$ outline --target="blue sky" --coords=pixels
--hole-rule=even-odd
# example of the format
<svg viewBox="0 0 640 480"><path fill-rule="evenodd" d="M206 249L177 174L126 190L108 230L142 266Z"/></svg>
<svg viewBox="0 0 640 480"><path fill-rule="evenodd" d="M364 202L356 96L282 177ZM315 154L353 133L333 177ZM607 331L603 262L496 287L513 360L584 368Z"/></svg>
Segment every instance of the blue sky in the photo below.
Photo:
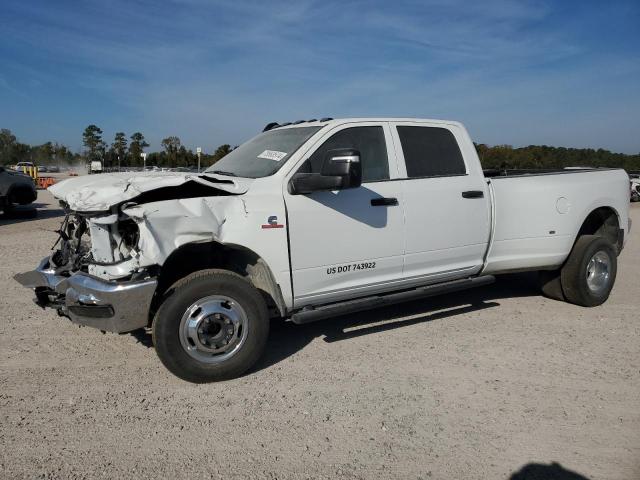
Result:
<svg viewBox="0 0 640 480"><path fill-rule="evenodd" d="M52 139L80 149L82 129L91 122L99 125L110 143L116 131L143 132L156 150L162 138L177 134L190 149L198 145L209 151L221 143L238 144L261 130L265 123L328 116L408 116L455 119L465 123L475 141L492 144L598 147L629 153L640 153L640 1L435 0L415 1L275 1L179 0L170 1L110 0L60 1L4 0L0 12L0 127L11 129L23 143L40 143Z"/></svg>

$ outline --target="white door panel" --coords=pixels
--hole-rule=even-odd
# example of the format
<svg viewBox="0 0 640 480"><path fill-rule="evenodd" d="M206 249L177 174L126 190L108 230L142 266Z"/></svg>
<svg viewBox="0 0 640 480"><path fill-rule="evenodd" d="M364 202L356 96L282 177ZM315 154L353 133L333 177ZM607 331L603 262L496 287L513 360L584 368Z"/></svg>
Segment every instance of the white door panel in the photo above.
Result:
<svg viewBox="0 0 640 480"><path fill-rule="evenodd" d="M402 246L403 214L400 206L371 206L371 199L382 197L396 197L400 203L400 182L376 182L356 188L332 192L317 192L307 195L292 195L287 197L288 220L290 232L291 260L295 298L299 300L311 297L319 299L340 290L365 286L401 278L402 274Z"/></svg>
<svg viewBox="0 0 640 480"><path fill-rule="evenodd" d="M405 247L404 278L427 278L431 281L439 281L471 275L481 269L489 239L490 223L488 189L483 177L469 165L468 158L463 156L466 173L432 177L408 178L408 171L397 126L424 127L433 127L447 130L453 135L451 141L461 146L462 135L454 125L431 125L427 123L398 122L391 125L392 136L398 158L400 174L407 179L402 181L403 208L405 216ZM463 192L481 192L481 198L463 198ZM446 164L441 163L438 168L446 168ZM432 157L435 152L428 152Z"/></svg>
<svg viewBox="0 0 640 480"><path fill-rule="evenodd" d="M401 182L390 180L365 182L360 187L336 191L326 191L303 195L295 195L285 192L290 242L291 265L294 289L294 306L325 303L349 297L360 292L365 295L381 284L402 279L404 218ZM382 127L389 163L389 177L394 180L399 173L387 123L354 123L330 131L316 144L319 151L328 139L336 139L335 134L350 128L365 127ZM373 206L371 200L382 198L397 198L398 205ZM362 161L366 162L366 146L362 151ZM310 151L304 158L313 158L314 151Z"/></svg>
<svg viewBox="0 0 640 480"><path fill-rule="evenodd" d="M371 199L381 197L398 197L399 185L395 182L379 182L352 189L335 192L317 192L310 195L295 195L286 202L290 212L296 211L289 220L291 240L291 256L296 298L315 297L323 293L327 294L349 288L374 284L402 277L402 241L401 234L403 226L402 210L399 206L371 207Z"/></svg>
<svg viewBox="0 0 640 480"><path fill-rule="evenodd" d="M446 271L473 269L479 270L482 265L489 235L489 224L486 198L464 199L461 193L478 187L466 176L454 177L414 179L403 181L403 196L406 221L405 252L405 276L430 275Z"/></svg>

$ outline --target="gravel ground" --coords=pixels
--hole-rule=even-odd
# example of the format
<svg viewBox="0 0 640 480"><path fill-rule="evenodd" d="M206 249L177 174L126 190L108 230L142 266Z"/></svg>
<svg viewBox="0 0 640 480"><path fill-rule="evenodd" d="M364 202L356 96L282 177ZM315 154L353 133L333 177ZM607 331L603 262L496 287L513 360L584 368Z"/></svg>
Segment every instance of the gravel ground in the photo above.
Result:
<svg viewBox="0 0 640 480"><path fill-rule="evenodd" d="M545 299L538 294L533 275L511 275L489 287L304 326L275 322L266 357L245 377L217 384L191 385L171 376L159 363L146 332L120 336L77 327L50 311L42 311L31 302L31 294L12 280L13 273L33 268L53 243L61 214L47 192L40 192L38 219L0 219L0 306L5 318L0 324L0 478L186 477L193 478L273 478L552 479L640 479L640 287L640 204L631 207L636 228L620 260L617 284L609 301L602 307L586 309Z"/></svg>

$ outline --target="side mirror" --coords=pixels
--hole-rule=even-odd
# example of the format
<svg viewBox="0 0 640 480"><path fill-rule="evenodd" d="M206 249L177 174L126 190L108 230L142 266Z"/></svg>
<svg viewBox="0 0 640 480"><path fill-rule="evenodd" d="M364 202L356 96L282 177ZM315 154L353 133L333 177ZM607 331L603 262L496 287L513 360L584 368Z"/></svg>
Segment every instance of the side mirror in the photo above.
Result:
<svg viewBox="0 0 640 480"><path fill-rule="evenodd" d="M304 194L311 193L315 191L337 190L360 187L362 180L362 171L360 159L360 151L353 149L335 149L327 152L321 169L321 173L299 173L294 175L289 185L289 190L291 194Z"/></svg>

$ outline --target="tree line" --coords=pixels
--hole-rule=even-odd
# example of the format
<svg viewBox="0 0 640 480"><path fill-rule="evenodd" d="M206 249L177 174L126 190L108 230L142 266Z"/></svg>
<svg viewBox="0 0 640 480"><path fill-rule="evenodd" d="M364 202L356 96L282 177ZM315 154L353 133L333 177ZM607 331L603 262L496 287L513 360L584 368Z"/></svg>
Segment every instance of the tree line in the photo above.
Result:
<svg viewBox="0 0 640 480"><path fill-rule="evenodd" d="M87 161L98 160L103 161L106 168L125 167L141 167L145 163L141 155L149 145L144 136L141 132L135 132L128 139L124 132L116 132L113 141L109 146L102 138L103 131L98 126L91 124L83 131L83 144L85 148L85 157ZM185 147L177 136L170 136L161 140L162 151L148 153L146 161L146 166L171 167L193 167L198 164L198 154ZM201 167L205 168L213 164L232 150L231 145L223 144L216 149L213 154L201 153Z"/></svg>
<svg viewBox="0 0 640 480"><path fill-rule="evenodd" d="M71 151L67 146L54 142L47 142L41 145L33 146L19 142L14 134L8 129L2 128L0 131L0 165L6 165L15 164L22 161L30 161L37 165L60 164L76 164L80 159L80 155Z"/></svg>
<svg viewBox="0 0 640 480"><path fill-rule="evenodd" d="M143 163L141 155L149 145L141 131L128 136L123 132L117 132L110 144L104 141L102 129L95 125L89 125L82 134L84 150L82 154L72 152L67 146L54 142L47 142L41 145L32 146L19 142L14 134L8 129L0 129L0 165L14 164L23 161L31 161L37 165L66 164L75 164L98 160L103 161L106 168L125 167L140 167ZM574 166L623 168L629 171L640 171L640 154L628 154L616 153L602 149L588 149L530 145L525 147L517 148L507 145L489 146L485 144L475 144L483 168L502 169L550 169ZM197 165L197 154L183 145L178 136L169 136L161 141L162 151L148 153L146 164L162 167L192 167ZM230 144L222 144L212 153L202 153L201 158L201 167L210 166L233 149Z"/></svg>
<svg viewBox="0 0 640 480"><path fill-rule="evenodd" d="M555 169L569 167L596 167L623 168L628 171L640 171L640 153L632 155L616 153L603 149L553 147L544 145L540 146L533 145L517 148L507 145L490 146L483 144L476 144L475 146L484 169Z"/></svg>
<svg viewBox="0 0 640 480"><path fill-rule="evenodd" d="M82 135L84 149L82 153L72 152L67 146L54 142L47 142L41 145L32 146L19 141L10 129L0 128L0 165L13 165L19 162L30 161L37 165L78 165L97 160L103 162L105 168L130 167L142 167L144 162L141 154L150 146L141 132L135 132L129 137L123 132L116 132L113 140L110 144L103 140L103 131L97 126L92 124L86 127ZM177 136L169 136L161 141L162 151L147 153L146 166L171 167L195 167L198 163L197 153L185 147ZM228 144L222 144L212 153L201 152L201 168L207 168L234 149Z"/></svg>

